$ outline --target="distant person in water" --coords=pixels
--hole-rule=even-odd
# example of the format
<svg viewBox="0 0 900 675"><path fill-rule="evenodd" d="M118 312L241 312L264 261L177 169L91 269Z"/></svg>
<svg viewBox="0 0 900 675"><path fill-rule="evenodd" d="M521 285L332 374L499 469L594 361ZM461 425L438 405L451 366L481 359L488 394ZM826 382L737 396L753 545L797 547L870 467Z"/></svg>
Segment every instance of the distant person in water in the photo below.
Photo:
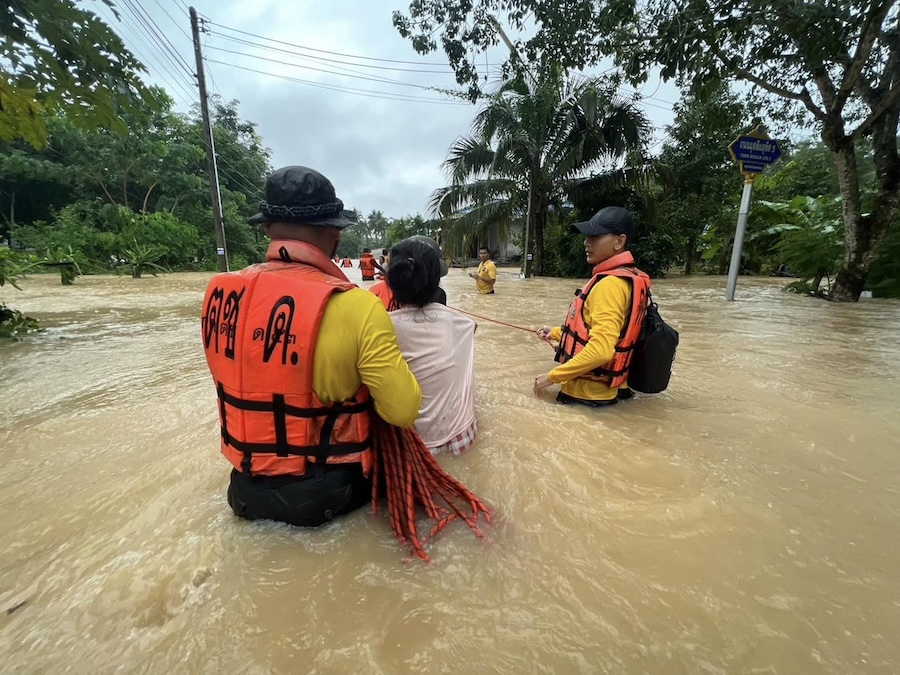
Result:
<svg viewBox="0 0 900 675"><path fill-rule="evenodd" d="M369 248L364 248L360 257L358 267L360 269L363 282L364 281L375 281L375 272L377 264L371 251Z"/></svg>
<svg viewBox="0 0 900 675"><path fill-rule="evenodd" d="M649 277L635 266L629 247L634 241L635 224L631 214L622 207L608 207L598 211L589 221L573 224L572 232L584 235L584 246L587 262L593 266L592 277L576 295L561 326L540 328L536 333L540 339L558 343L555 359L560 365L535 379L534 390L536 394L553 384L562 385L556 400L561 403L578 403L593 407L608 406L633 395L627 384L628 370L634 346L640 333L646 311L650 282Z"/></svg>
<svg viewBox="0 0 900 675"><path fill-rule="evenodd" d="M399 308L389 314L393 323L399 346L422 390L422 401L415 427L428 448L434 453L460 454L473 443L478 430L474 410L474 346L475 322L435 301L439 288L440 277L448 270L440 257L436 243L428 237L413 237L397 243L391 250L391 261L387 279Z"/></svg>
<svg viewBox="0 0 900 675"><path fill-rule="evenodd" d="M482 247L479 251L480 264L476 272L468 275L476 281L476 291L480 294L495 294L494 288L497 276L496 266L491 259L491 254L488 248Z"/></svg>

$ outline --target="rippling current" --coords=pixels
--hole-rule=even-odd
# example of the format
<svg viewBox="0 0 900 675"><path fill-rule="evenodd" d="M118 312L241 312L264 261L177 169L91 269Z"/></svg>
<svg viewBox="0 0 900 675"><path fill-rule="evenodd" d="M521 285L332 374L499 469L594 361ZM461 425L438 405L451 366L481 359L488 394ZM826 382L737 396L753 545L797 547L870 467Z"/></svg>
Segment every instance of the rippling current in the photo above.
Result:
<svg viewBox="0 0 900 675"><path fill-rule="evenodd" d="M85 277L69 288L50 276L30 277L19 290L0 288L0 299L40 319L47 331L19 342L0 342L0 671L12 673L82 672L191 673L900 673L900 303L883 300L837 306L780 292L782 280L740 279L737 303L724 302L722 278L673 278L654 283L654 297L682 340L670 390L603 410L567 408L531 394L532 379L552 366L552 351L532 335L480 319L476 339L478 441L466 455L441 461L497 512L488 542L476 540L464 526L450 527L430 548L434 563L404 562L406 552L391 536L387 517L362 510L316 532L237 520L224 501L229 467L218 451L215 393L200 348L199 311L208 274L179 274L153 278ZM512 270L501 270L496 296L477 296L460 269L444 279L451 307L529 328L560 322L577 281L556 279L520 280Z"/></svg>

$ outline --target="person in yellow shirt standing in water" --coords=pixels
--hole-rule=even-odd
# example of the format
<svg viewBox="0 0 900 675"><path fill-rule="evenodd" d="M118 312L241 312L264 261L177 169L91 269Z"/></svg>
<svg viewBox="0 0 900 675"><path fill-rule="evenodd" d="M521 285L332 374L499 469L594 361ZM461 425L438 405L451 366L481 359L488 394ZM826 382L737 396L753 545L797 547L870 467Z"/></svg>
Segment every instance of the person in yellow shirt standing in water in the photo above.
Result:
<svg viewBox="0 0 900 675"><path fill-rule="evenodd" d="M609 207L599 210L589 221L573 224L572 232L584 235L586 259L593 267L592 277L576 294L563 325L555 327L543 327L537 331L538 338L557 343L556 360L561 364L546 374L535 378L534 389L536 395L554 383L562 385L556 401L566 404L576 403L594 407L609 406L634 395L627 385L628 367L645 318L650 288L649 277L635 266L634 258L628 248L634 238L635 224L631 213L620 207Z"/></svg>
<svg viewBox="0 0 900 675"><path fill-rule="evenodd" d="M476 273L469 273L470 277L476 280L476 289L479 294L495 294L494 288L497 276L496 266L490 258L491 256L490 251L483 246L479 251L480 264Z"/></svg>

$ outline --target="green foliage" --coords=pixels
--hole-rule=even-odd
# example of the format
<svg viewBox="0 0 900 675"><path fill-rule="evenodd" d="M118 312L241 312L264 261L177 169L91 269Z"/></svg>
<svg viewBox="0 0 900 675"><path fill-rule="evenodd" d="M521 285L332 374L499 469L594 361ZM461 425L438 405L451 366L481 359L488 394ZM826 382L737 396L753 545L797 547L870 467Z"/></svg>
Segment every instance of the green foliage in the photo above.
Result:
<svg viewBox="0 0 900 675"><path fill-rule="evenodd" d="M9 284L18 289L16 282L18 278L39 265L40 261L31 256L12 251L6 247L0 246L0 287ZM38 323L35 319L23 315L20 311L9 308L4 303L0 303L0 338L7 338L40 330Z"/></svg>
<svg viewBox="0 0 900 675"><path fill-rule="evenodd" d="M9 0L0 12L0 141L22 138L35 148L44 146L47 140L46 115L62 110L78 125L112 129L122 134L126 128L119 114L120 110L155 106L154 98L141 82L137 73L144 68L124 46L119 37L92 12L80 8L71 0Z"/></svg>
<svg viewBox="0 0 900 675"><path fill-rule="evenodd" d="M41 264L58 268L60 275L62 285L73 285L75 278L83 274L77 259L78 255L70 246L67 251L60 248L47 252Z"/></svg>
<svg viewBox="0 0 900 675"><path fill-rule="evenodd" d="M166 268L156 262L165 257L166 251L164 247L157 245L140 243L134 240L131 246L123 250L124 264L131 269L132 278L136 279L140 279L145 270L156 276L156 271L163 272L167 272Z"/></svg>
<svg viewBox="0 0 900 675"><path fill-rule="evenodd" d="M759 235L779 234L780 238L776 246L781 262L787 265L791 273L804 279L813 278L812 292L817 294L822 277L831 277L840 265L843 248L843 228L840 216L840 199L824 196L819 198L797 197L787 203L758 202L755 210L760 217L771 225Z"/></svg>
<svg viewBox="0 0 900 675"><path fill-rule="evenodd" d="M6 233L16 246L36 252L72 249L84 271L108 270L134 241L162 251L159 264L178 269L215 268L215 238L207 184L205 155L200 122L196 117L173 114L170 99L160 90L153 90L161 107L121 111L129 130L125 135L79 128L65 114L49 118L50 147L37 151L22 145L0 145L0 186L0 236ZM268 166L268 150L262 148L253 124L239 119L236 102L214 101L217 149L222 165L221 191L228 252L234 260L256 262L263 260L266 240L260 231L247 225L247 217L255 212Z"/></svg>
<svg viewBox="0 0 900 675"><path fill-rule="evenodd" d="M900 155L898 151L898 125L900 121L900 17L896 2L860 0L773 3L762 0L688 0L684 2L607 0L413 0L407 13L394 13L394 26L423 55L442 46L460 84L467 84L473 102L482 94L475 64L481 52L498 42L497 16L531 36L523 45L528 63L556 63L569 70L596 65L610 57L633 85L644 83L656 68L664 80L675 79L696 95L705 95L723 82L739 81L751 86L750 105L785 126L814 125L839 169L837 176L845 202L843 212L846 236L844 260L835 280L834 300L857 300L881 242L900 212ZM859 174L852 169L857 156L869 144L879 180L871 209L862 206ZM512 57L504 71L521 69L519 57Z"/></svg>
<svg viewBox="0 0 900 675"><path fill-rule="evenodd" d="M465 233L483 233L495 225L503 232L508 225L528 213L528 196L531 192L530 230L533 235L535 274L543 274L545 226L551 206L559 207L576 192L601 193L630 179L640 179L643 170L609 170L613 165L643 151L650 125L633 101L621 99L611 79L564 77L557 67L542 70L537 80L518 78L505 82L477 113L470 136L458 139L452 146L443 167L452 184L433 192L428 209L431 214L452 219L451 239L458 240Z"/></svg>
<svg viewBox="0 0 900 675"><path fill-rule="evenodd" d="M895 223L894 227L888 234L883 244L878 258L873 266L869 279L869 287L872 291L874 297L883 298L900 298L900 227Z"/></svg>
<svg viewBox="0 0 900 675"><path fill-rule="evenodd" d="M727 146L743 131L748 116L743 105L725 84L704 92L684 95L674 108L675 120L666 130L668 135L658 159L659 172L663 177L654 238L672 247L672 263L679 260L684 262L686 274L690 274L701 250L703 233L717 223L733 219L734 197L740 189L740 176L727 151ZM658 258L657 265L668 262Z"/></svg>
<svg viewBox="0 0 900 675"><path fill-rule="evenodd" d="M393 220L387 229L386 236L386 247L390 247L402 240L414 235L423 235L430 236L437 239L438 230L434 225L434 221L426 221L420 214L406 216Z"/></svg>
<svg viewBox="0 0 900 675"><path fill-rule="evenodd" d="M12 251L8 247L0 246L0 287L9 284L15 288L19 288L16 283L16 279L31 270L37 267L40 263L35 257Z"/></svg>
<svg viewBox="0 0 900 675"><path fill-rule="evenodd" d="M364 226L356 224L342 230L341 237L337 250L337 252L342 258L347 257L354 258L358 257L364 245L364 238L360 231Z"/></svg>
<svg viewBox="0 0 900 675"><path fill-rule="evenodd" d="M24 315L18 310L12 309L0 302L0 338L15 338L20 335L42 331L36 319Z"/></svg>

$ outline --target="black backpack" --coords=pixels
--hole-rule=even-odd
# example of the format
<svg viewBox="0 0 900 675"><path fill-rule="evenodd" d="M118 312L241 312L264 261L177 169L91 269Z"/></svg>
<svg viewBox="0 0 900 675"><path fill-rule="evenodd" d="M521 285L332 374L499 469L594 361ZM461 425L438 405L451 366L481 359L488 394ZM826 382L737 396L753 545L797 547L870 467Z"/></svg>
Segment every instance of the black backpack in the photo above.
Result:
<svg viewBox="0 0 900 675"><path fill-rule="evenodd" d="M664 391L668 386L679 340L679 333L665 323L659 314L657 306L648 293L648 305L642 329L634 348L634 353L629 367L628 386L636 391L649 394L655 394Z"/></svg>

